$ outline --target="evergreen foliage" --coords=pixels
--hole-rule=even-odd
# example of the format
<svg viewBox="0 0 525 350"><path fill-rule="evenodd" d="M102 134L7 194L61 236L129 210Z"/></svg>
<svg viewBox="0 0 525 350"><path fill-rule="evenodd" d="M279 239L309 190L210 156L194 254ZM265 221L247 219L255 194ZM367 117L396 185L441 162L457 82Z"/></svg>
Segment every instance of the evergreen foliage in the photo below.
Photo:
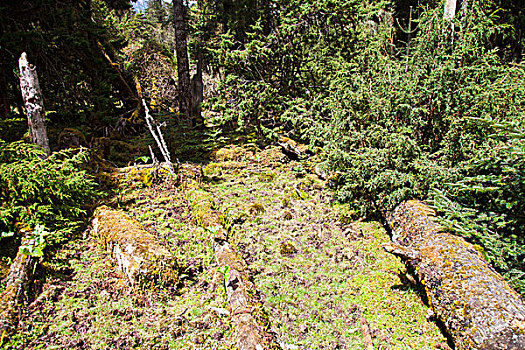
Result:
<svg viewBox="0 0 525 350"><path fill-rule="evenodd" d="M496 130L490 137L492 142L484 147L471 159L460 167L463 177L455 182L445 184L441 189L435 188L431 194L434 206L442 213L443 222L449 229L466 237L483 247L485 256L497 266L516 289L525 294L525 222L525 130L523 121L503 124L484 119L478 121Z"/></svg>
<svg viewBox="0 0 525 350"><path fill-rule="evenodd" d="M523 50L522 28L524 21L523 10L506 1L485 2L475 1L463 2L452 22L443 21L443 5L431 2L409 11L409 3L400 1L367 2L345 1L312 1L297 3L293 1L274 1L268 6L274 9L268 32L264 15L249 24L249 32L244 38L231 31L224 33L219 44L208 48L217 56L214 63L224 76L210 105L216 111L215 124L232 125L270 137L276 132L285 133L323 148L327 167L332 170L338 200L353 203L356 211L365 216L386 212L402 201L411 198L431 200L444 215L445 225L484 247L487 257L524 293L523 285L517 283L523 275L524 264L522 139L509 136L522 134L525 98L524 64L520 62Z"/></svg>
<svg viewBox="0 0 525 350"><path fill-rule="evenodd" d="M512 0L462 1L452 22L444 20L442 2L396 0L370 1L334 0L203 0L189 5L190 59L203 55L205 72L218 75L218 83L207 90L207 122L217 128L207 133L216 140L228 127L271 140L279 134L303 141L321 152L338 200L351 203L360 217L385 213L405 199L418 198L430 201L442 215L445 226L482 246L487 257L525 294L524 273L524 165L525 67L523 63L525 9ZM143 15L129 12L129 0L68 3L62 0L22 1L22 7L9 0L0 6L0 126L12 135L14 115L22 110L13 68L20 51L29 51L41 73L47 109L58 113L50 118L98 126L115 124L116 119L135 122L141 113L137 97L144 98L158 111L176 112L175 105L180 88L176 88L173 20L169 5L159 0L151 0ZM86 152L62 151L43 161L34 147L20 143L2 143L1 173L2 225L4 230L18 220L31 225L42 224L54 232L69 220L74 227L82 214L81 206L94 191L91 183L78 168Z"/></svg>
<svg viewBox="0 0 525 350"><path fill-rule="evenodd" d="M13 231L16 222L35 228L41 224L52 233L47 238L48 243L55 244L64 240L81 224L86 213L86 205L90 203L97 197L96 184L81 168L88 158L88 153L86 149L70 149L52 153L50 157L43 159L44 153L35 145L22 142L6 143L0 139L0 231L5 232Z"/></svg>

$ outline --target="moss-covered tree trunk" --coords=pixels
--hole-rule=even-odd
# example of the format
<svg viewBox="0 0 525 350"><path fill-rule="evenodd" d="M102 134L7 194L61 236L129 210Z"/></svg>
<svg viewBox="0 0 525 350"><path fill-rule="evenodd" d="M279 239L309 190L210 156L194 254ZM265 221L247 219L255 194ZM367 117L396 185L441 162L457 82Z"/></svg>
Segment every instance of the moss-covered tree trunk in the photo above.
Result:
<svg viewBox="0 0 525 350"><path fill-rule="evenodd" d="M525 305L519 295L509 285L484 259L481 253L463 239L446 232L436 221L435 212L422 202L415 200L402 203L386 218L392 230L392 243L384 246L385 250L406 260L416 271L418 277L425 287L431 309L442 322L453 339L457 350L496 349L520 350L525 348Z"/></svg>
<svg viewBox="0 0 525 350"><path fill-rule="evenodd" d="M26 249L35 244L35 240L31 239L32 231L25 229L20 231L25 235L22 239L21 246L14 260L10 266L9 272L6 281L6 288L0 295L0 339L6 334L11 333L17 324L17 316L23 297L25 288L29 282L29 276L35 264L36 260L27 253Z"/></svg>
<svg viewBox="0 0 525 350"><path fill-rule="evenodd" d="M222 224L224 220L221 213L215 209L215 204L210 194L201 190L195 190L189 197L193 213L199 225L214 232L214 245L215 255L218 265L225 273L225 288L228 299L231 320L233 325L235 338L238 350L248 350L277 349L278 347L273 336L264 330L264 326L261 321L263 313L262 305L256 296L256 290L246 271L246 264L241 256L232 250L227 240L228 234Z"/></svg>
<svg viewBox="0 0 525 350"><path fill-rule="evenodd" d="M102 206L95 211L93 222L93 234L99 239L101 244L108 250L118 263L120 269L126 276L131 284L150 282L158 282L174 284L178 281L178 267L176 259L158 239L144 229L140 223L132 219L123 212Z"/></svg>

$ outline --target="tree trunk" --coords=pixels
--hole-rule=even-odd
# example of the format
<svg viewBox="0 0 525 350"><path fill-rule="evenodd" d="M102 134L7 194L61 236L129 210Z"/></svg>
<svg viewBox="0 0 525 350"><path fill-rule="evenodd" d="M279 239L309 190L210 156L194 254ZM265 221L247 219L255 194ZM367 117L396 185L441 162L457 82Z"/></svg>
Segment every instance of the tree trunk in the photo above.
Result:
<svg viewBox="0 0 525 350"><path fill-rule="evenodd" d="M176 284L178 280L178 269L176 258L151 234L144 230L141 224L132 219L123 212L102 206L95 211L93 222L93 233L104 247L108 250L118 263L120 269L127 277L131 285L138 283L143 285L150 282L161 282L161 284Z"/></svg>
<svg viewBox="0 0 525 350"><path fill-rule="evenodd" d="M500 349L514 350L525 349L525 305L519 295L509 285L484 259L481 253L463 239L443 231L442 227L436 222L435 212L420 201L412 200L401 204L386 218L392 230L392 243L384 246L385 250L402 258L411 266L415 268L418 277L425 287L431 309L443 323L454 341L457 350Z"/></svg>
<svg viewBox="0 0 525 350"><path fill-rule="evenodd" d="M3 119L7 118L9 111L9 105L8 92L7 83L2 73L0 71L0 118Z"/></svg>
<svg viewBox="0 0 525 350"><path fill-rule="evenodd" d="M173 6L175 37L178 75L179 95L179 113L185 116L190 116L191 98L191 91L187 43L186 16L186 8L182 0L173 0Z"/></svg>
<svg viewBox="0 0 525 350"><path fill-rule="evenodd" d="M445 3L444 12L444 16L442 17L446 20L452 20L455 16L456 10L457 0L446 0Z"/></svg>
<svg viewBox="0 0 525 350"><path fill-rule="evenodd" d="M259 302L249 295L253 295L254 287L243 269L244 263L240 257L231 250L227 242L220 240L216 240L215 251L217 261L220 268L227 268L227 272L225 277L225 287L228 300L231 320L235 331L235 337L238 350L256 350L263 349L262 342L262 336L264 333L255 318L252 314L254 310L261 306Z"/></svg>
<svg viewBox="0 0 525 350"><path fill-rule="evenodd" d="M197 70L191 81L192 90L191 97L191 116L195 122L194 126L202 123L201 114L201 104L203 101L203 86L202 67L203 61L202 52L200 48L197 54Z"/></svg>
<svg viewBox="0 0 525 350"><path fill-rule="evenodd" d="M0 339L4 334L9 334L16 326L18 322L16 320L23 297L24 290L29 281L29 276L36 261L33 257L27 255L23 249L20 249L10 267L6 282L6 287L0 296ZM29 230L21 230L23 235L21 245L25 247L31 246L35 244L35 240L30 238L33 232Z"/></svg>
<svg viewBox="0 0 525 350"><path fill-rule="evenodd" d="M31 142L35 143L43 148L48 156L50 153L49 144L45 124L45 112L42 95L39 84L36 69L30 65L27 59L27 55L24 51L19 59L20 77L20 85L28 119L30 138Z"/></svg>

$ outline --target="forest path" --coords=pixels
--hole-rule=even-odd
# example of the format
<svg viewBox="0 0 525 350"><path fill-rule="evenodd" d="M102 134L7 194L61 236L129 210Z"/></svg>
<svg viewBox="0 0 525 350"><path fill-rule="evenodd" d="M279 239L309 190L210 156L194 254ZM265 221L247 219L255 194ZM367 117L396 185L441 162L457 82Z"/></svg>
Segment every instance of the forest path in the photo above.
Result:
<svg viewBox="0 0 525 350"><path fill-rule="evenodd" d="M110 257L87 231L84 239L74 240L52 254L53 258L43 264L44 271L54 273L57 278L48 280L44 287L46 296L22 314L20 331L11 339L6 348L23 349L50 348L95 349L236 349L224 285L224 276L215 259L212 232L198 225L188 195L197 187L211 194L229 232L229 243L244 259L267 318L269 329L284 349L364 349L360 318L364 317L369 323L375 349L446 349L446 341L434 322L425 320L427 309L416 290L407 283L401 283L396 273L405 268L398 259L384 252L380 246L390 238L378 222L351 222L348 206L334 204L324 182L311 172L314 163L285 160L279 148L271 147L264 150L230 147L216 152L215 161L204 165L182 164L179 184L160 179L153 186L147 172L131 170L119 179L119 190L112 203L139 221L177 256L181 269L179 285L137 287L131 288Z"/></svg>

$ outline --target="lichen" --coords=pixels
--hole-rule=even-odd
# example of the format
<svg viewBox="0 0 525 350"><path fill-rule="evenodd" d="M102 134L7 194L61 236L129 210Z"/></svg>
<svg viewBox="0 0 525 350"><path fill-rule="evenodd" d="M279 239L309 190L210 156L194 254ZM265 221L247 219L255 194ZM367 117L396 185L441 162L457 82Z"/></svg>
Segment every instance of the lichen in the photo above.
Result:
<svg viewBox="0 0 525 350"><path fill-rule="evenodd" d="M525 306L517 294L491 266L485 261L481 252L462 238L443 231L442 227L436 221L435 212L420 201L412 200L399 205L390 216L388 221L393 231L392 241L408 249L417 252L417 259L412 258L408 260L416 269L419 278L424 285L430 305L435 314L444 322L455 341L457 349L467 349L490 348L494 342L510 337L516 338L516 345L525 346L525 337L512 332L510 320L517 317L525 318Z"/></svg>

